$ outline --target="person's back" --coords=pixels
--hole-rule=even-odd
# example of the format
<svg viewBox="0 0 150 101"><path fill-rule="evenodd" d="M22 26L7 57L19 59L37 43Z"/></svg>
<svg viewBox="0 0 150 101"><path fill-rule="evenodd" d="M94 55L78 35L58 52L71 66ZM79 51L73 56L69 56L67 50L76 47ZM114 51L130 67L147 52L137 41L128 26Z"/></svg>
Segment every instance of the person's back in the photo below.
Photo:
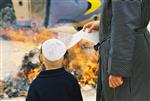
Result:
<svg viewBox="0 0 150 101"><path fill-rule="evenodd" d="M38 76L33 82L31 86L29 91L30 93L28 94L27 101L82 101L81 93L80 92L80 88L76 79L69 73L64 70L64 68L60 68L60 69L44 71L41 72Z"/></svg>
<svg viewBox="0 0 150 101"><path fill-rule="evenodd" d="M82 101L82 97L79 85L77 81L74 77L74 76L69 73L63 68L64 56L66 54L67 50L65 44L60 41L56 39L51 39L46 41L42 44L41 53L39 57L41 62L44 66L47 69L44 71L42 71L32 83L30 87L26 101Z"/></svg>

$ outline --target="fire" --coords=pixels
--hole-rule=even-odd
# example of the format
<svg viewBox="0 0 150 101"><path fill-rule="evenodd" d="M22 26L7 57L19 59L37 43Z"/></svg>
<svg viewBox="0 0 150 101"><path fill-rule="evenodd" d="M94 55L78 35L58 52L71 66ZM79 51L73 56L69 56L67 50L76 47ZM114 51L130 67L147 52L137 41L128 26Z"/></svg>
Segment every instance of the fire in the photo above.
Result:
<svg viewBox="0 0 150 101"><path fill-rule="evenodd" d="M11 28L6 29L6 31L5 31L7 36L11 39L9 40L17 41L21 41L26 42L24 41L29 41L29 39L24 31L20 29L21 30L15 31L14 30L14 29L10 27Z"/></svg>
<svg viewBox="0 0 150 101"><path fill-rule="evenodd" d="M28 75L29 84L33 83L32 82L40 72L41 70L38 68L34 68L36 69L31 69Z"/></svg>
<svg viewBox="0 0 150 101"><path fill-rule="evenodd" d="M97 52L93 49L93 45L94 45L93 43L87 40L81 40L78 44L69 50L70 54L71 60L69 64L70 69L72 70L77 69L75 70L80 70L80 77L77 76L77 77L81 84L81 86L85 86L86 84L93 85L93 87L96 83L97 78L98 64L98 57L99 57Z"/></svg>
<svg viewBox="0 0 150 101"><path fill-rule="evenodd" d="M96 85L98 66L98 59L99 57L98 52L95 51L93 47L94 45L93 43L87 40L81 40L78 44L73 47L68 51L69 55L69 61L67 65L67 66L69 69L69 71L73 73L77 78L82 86L89 85L95 86ZM17 41L27 42L39 44L48 39L53 38L57 38L57 33L54 32L49 29L43 28L36 31L32 31L32 29L21 29L15 30L11 27L4 30L5 29L0 29L0 33L7 36L10 40ZM24 67L22 71L22 76L28 79L29 84L33 81L40 72L42 70L40 67L40 65L37 66L33 68L31 66L29 70L25 70L29 68L28 67ZM36 54L38 54L37 52Z"/></svg>
<svg viewBox="0 0 150 101"><path fill-rule="evenodd" d="M37 43L41 43L46 40L54 37L57 37L57 33L53 32L49 29L44 29L46 28L40 29L40 30L36 32L37 31L32 31L32 29L28 29L22 28L15 30L11 27L10 27L6 29L4 29L0 28L0 33L1 35L5 35L9 39L13 41L20 41L30 43L28 42L39 44Z"/></svg>
<svg viewBox="0 0 150 101"><path fill-rule="evenodd" d="M3 90L5 86L5 82L0 80L0 94L1 96L4 92L4 90Z"/></svg>
<svg viewBox="0 0 150 101"><path fill-rule="evenodd" d="M39 33L35 38L35 42L37 43L41 43L46 40L52 38L56 38L57 37L57 33L50 31L52 30L46 29L42 29Z"/></svg>

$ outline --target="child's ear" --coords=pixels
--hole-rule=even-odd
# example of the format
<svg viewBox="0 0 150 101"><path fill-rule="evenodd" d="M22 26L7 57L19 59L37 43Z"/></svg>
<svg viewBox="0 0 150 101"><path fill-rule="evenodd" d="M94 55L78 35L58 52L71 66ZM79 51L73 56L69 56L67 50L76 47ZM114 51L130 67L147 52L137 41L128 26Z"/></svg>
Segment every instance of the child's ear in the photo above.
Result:
<svg viewBox="0 0 150 101"><path fill-rule="evenodd" d="M42 64L44 62L43 57L43 55L41 53L39 56L39 60Z"/></svg>
<svg viewBox="0 0 150 101"><path fill-rule="evenodd" d="M66 65L66 61L67 62L65 58L64 57L63 64L64 65Z"/></svg>

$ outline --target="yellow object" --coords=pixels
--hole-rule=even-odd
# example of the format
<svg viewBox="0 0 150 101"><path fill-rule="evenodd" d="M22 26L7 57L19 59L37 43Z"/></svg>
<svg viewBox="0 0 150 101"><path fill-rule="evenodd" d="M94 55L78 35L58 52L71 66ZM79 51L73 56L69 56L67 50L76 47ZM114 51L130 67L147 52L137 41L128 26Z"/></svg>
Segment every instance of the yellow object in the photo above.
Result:
<svg viewBox="0 0 150 101"><path fill-rule="evenodd" d="M85 13L84 15L87 15L93 12L98 9L101 5L101 4L100 0L88 0L88 1L91 5L90 9L86 12Z"/></svg>

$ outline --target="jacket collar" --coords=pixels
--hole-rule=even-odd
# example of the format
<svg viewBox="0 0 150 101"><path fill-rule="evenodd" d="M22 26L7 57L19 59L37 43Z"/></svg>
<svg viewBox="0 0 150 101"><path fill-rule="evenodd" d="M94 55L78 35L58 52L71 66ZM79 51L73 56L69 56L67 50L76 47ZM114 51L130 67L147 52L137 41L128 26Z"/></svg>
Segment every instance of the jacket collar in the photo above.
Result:
<svg viewBox="0 0 150 101"><path fill-rule="evenodd" d="M40 72L40 74L36 77L39 78L43 78L48 77L61 75L66 72L64 68L64 67L61 68L49 70L45 70Z"/></svg>

